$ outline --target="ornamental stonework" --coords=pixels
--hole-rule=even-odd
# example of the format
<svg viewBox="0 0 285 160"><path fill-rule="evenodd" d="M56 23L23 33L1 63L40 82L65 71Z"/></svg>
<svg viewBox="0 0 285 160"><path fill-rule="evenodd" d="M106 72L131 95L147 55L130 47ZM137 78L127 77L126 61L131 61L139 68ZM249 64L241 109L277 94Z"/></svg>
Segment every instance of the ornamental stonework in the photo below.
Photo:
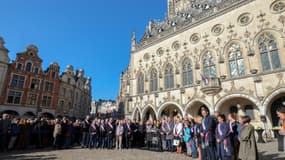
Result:
<svg viewBox="0 0 285 160"><path fill-rule="evenodd" d="M272 13L276 14L281 13L285 11L285 1L283 0L278 0L274 2L270 5L270 9Z"/></svg>
<svg viewBox="0 0 285 160"><path fill-rule="evenodd" d="M224 26L222 24L218 24L214 26L213 26L211 30L212 34L212 35L217 36L218 36L223 33L224 30Z"/></svg>
<svg viewBox="0 0 285 160"><path fill-rule="evenodd" d="M159 48L156 53L157 55L157 56L161 57L164 53L164 52L163 48Z"/></svg>
<svg viewBox="0 0 285 160"><path fill-rule="evenodd" d="M253 18L252 14L248 13L244 13L242 14L238 17L237 21L240 26L245 26L251 23L253 19Z"/></svg>
<svg viewBox="0 0 285 160"><path fill-rule="evenodd" d="M179 42L178 41L174 41L176 42L173 42L172 47L174 51L175 51L179 50L181 46Z"/></svg>
<svg viewBox="0 0 285 160"><path fill-rule="evenodd" d="M200 41L201 37L198 33L195 33L191 35L190 39L190 43L195 44L196 44Z"/></svg>

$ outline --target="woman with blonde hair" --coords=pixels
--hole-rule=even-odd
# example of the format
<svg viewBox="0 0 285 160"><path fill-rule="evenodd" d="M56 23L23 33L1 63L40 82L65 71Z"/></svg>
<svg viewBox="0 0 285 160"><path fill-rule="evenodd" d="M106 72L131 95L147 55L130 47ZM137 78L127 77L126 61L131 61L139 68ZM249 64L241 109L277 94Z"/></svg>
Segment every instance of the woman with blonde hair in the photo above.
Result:
<svg viewBox="0 0 285 160"><path fill-rule="evenodd" d="M176 116L175 121L174 130L173 128L174 141L173 145L176 146L176 152L180 154L182 151L182 147L181 143L182 143L183 130L183 126L181 122L181 118L180 116Z"/></svg>

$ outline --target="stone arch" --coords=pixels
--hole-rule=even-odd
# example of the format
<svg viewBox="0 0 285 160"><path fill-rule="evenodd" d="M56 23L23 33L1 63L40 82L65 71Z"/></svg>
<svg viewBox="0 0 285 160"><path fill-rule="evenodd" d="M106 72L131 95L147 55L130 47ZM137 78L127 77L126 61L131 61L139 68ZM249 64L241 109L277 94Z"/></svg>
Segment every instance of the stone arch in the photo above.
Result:
<svg viewBox="0 0 285 160"><path fill-rule="evenodd" d="M40 114L43 118L44 117L51 119L54 119L55 118L54 114L53 114L49 112L44 112Z"/></svg>
<svg viewBox="0 0 285 160"><path fill-rule="evenodd" d="M259 100L252 96L246 94L238 93L233 93L235 94L230 94L225 96L218 100L218 101L215 106L215 111L217 111L221 113L226 115L230 113L230 112L234 112L239 115L245 115L245 114L250 116L254 125L260 125L261 117L261 111L260 113L261 104Z"/></svg>
<svg viewBox="0 0 285 160"><path fill-rule="evenodd" d="M132 120L136 120L134 119L138 120L141 120L142 118L142 113L139 107L136 107L133 112L132 115ZM139 117L139 119L137 119L137 118L137 113Z"/></svg>
<svg viewBox="0 0 285 160"><path fill-rule="evenodd" d="M20 115L19 112L18 112L14 110L4 110L0 113L2 114L6 114L4 113L14 116L19 116Z"/></svg>
<svg viewBox="0 0 285 160"><path fill-rule="evenodd" d="M267 115L266 114L269 109L267 106L269 105L272 100L274 100L275 97L283 93L285 93L285 86L284 88L280 88L272 92L266 97L264 99L263 104L261 108L261 112L263 115Z"/></svg>
<svg viewBox="0 0 285 160"><path fill-rule="evenodd" d="M263 114L266 118L267 116L267 122L272 128L275 124L276 126L277 114L274 119L274 117L273 117L275 113L277 108L281 106L284 106L285 108L285 104L283 104L285 101L285 87L277 89L276 90L272 92L264 99L262 107L262 116ZM281 99L283 103L279 103L278 106L277 106L275 102L280 100ZM272 108L273 107L275 108Z"/></svg>
<svg viewBox="0 0 285 160"><path fill-rule="evenodd" d="M152 116L155 116L151 118L156 119L157 118L156 114L157 116L156 112L155 107L151 105L147 105L146 108L145 106L141 113L142 120L146 121L148 118L149 117L146 117L148 113L148 110Z"/></svg>
<svg viewBox="0 0 285 160"><path fill-rule="evenodd" d="M174 106L174 107L178 108L179 112L180 110L181 116L184 116L184 111L182 106L176 102L166 102L162 104L159 108L157 112L157 115L155 115L159 118L161 118L161 115L164 110L165 109L170 106Z"/></svg>
<svg viewBox="0 0 285 160"><path fill-rule="evenodd" d="M191 117L194 117L199 115L199 113L198 113L202 106L206 106L209 110L209 111L212 115L213 111L213 108L209 106L211 106L210 103L209 104L206 100L198 98L196 98L192 100L187 103L184 111L185 114L190 114Z"/></svg>
<svg viewBox="0 0 285 160"><path fill-rule="evenodd" d="M31 111L28 111L24 113L23 116L31 117L35 117L37 115L35 113Z"/></svg>
<svg viewBox="0 0 285 160"><path fill-rule="evenodd" d="M260 111L261 105L261 104L259 100L254 97L251 96L246 94L236 93L234 94L232 94L225 96L218 100L216 104L215 105L215 111L219 111L219 108L220 110L222 104L227 101L234 98L242 98L247 99L254 103L258 108Z"/></svg>

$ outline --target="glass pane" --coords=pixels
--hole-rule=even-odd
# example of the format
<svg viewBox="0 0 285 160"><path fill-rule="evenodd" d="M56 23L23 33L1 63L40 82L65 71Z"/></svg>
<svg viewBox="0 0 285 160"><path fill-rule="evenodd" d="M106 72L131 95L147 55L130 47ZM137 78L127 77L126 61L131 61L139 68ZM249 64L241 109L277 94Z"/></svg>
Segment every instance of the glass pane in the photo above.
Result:
<svg viewBox="0 0 285 160"><path fill-rule="evenodd" d="M230 64L230 71L231 77L236 77L238 75L236 62L235 61L231 61Z"/></svg>
<svg viewBox="0 0 285 160"><path fill-rule="evenodd" d="M210 78L215 78L216 76L216 67L215 66L211 66L211 72L210 70L211 74L210 72Z"/></svg>
<svg viewBox="0 0 285 160"><path fill-rule="evenodd" d="M271 53L272 66L274 70L275 69L281 68L281 65L278 52L277 50L273 51Z"/></svg>
<svg viewBox="0 0 285 160"><path fill-rule="evenodd" d="M243 59L239 59L237 62L238 64L238 68L239 74L240 76L245 74L244 60Z"/></svg>
<svg viewBox="0 0 285 160"><path fill-rule="evenodd" d="M271 69L269 59L268 54L264 53L262 55L261 53L261 58L263 70L266 71Z"/></svg>
<svg viewBox="0 0 285 160"><path fill-rule="evenodd" d="M210 69L211 68L207 67L205 68L204 69L204 75L208 77L210 77Z"/></svg>

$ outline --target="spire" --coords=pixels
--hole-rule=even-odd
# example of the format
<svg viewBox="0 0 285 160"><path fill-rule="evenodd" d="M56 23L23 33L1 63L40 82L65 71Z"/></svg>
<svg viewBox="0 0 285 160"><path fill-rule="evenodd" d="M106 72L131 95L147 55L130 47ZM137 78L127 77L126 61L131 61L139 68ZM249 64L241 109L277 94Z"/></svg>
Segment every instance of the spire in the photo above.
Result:
<svg viewBox="0 0 285 160"><path fill-rule="evenodd" d="M135 51L136 49L136 33L134 32L132 32L131 45L131 51Z"/></svg>
<svg viewBox="0 0 285 160"><path fill-rule="evenodd" d="M174 0L168 0L168 18L172 18L174 16L175 12L175 4Z"/></svg>

